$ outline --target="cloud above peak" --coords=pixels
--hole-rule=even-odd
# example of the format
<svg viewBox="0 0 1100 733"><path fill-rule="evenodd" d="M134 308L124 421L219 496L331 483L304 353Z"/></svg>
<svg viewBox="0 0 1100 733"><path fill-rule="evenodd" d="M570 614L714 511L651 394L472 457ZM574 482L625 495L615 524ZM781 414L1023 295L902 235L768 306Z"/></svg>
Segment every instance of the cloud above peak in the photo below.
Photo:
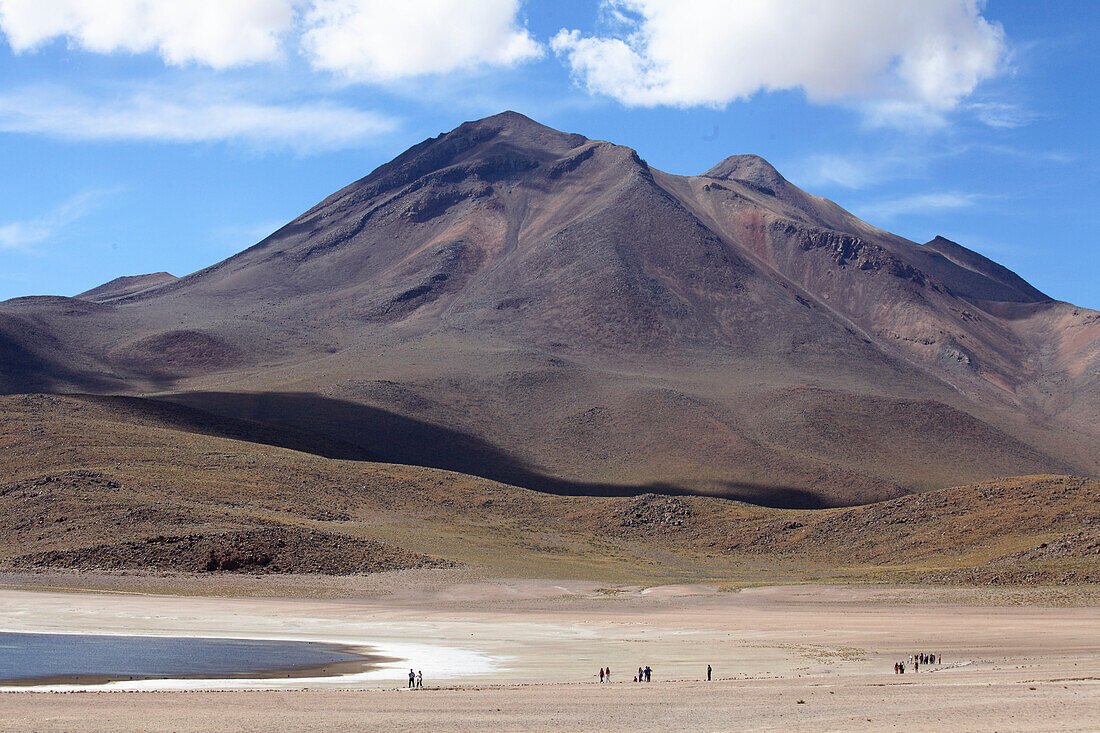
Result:
<svg viewBox="0 0 1100 733"><path fill-rule="evenodd" d="M18 53L33 50L55 38L66 38L73 47L97 53L142 53L156 51L170 65L201 64L218 69L274 60L281 55L280 37L294 26L295 13L292 0L108 0L0 0L0 24L13 50Z"/></svg>
<svg viewBox="0 0 1100 733"><path fill-rule="evenodd" d="M158 53L169 66L195 64L221 69L280 60L289 49L302 55L313 69L330 72L350 82L386 82L419 75L440 74L482 66L510 66L544 56L544 49L518 21L519 0L237 0L0 0L0 27L15 53L31 52L56 39L65 38L71 47L95 53Z"/></svg>
<svg viewBox="0 0 1100 733"><path fill-rule="evenodd" d="M333 72L352 81L385 82L411 76L446 73L478 66L510 66L543 56L543 49L517 20L518 0L347 0L316 0L306 14L302 46L313 67Z"/></svg>
<svg viewBox="0 0 1100 733"><path fill-rule="evenodd" d="M563 29L551 40L551 48L567 63L575 79L593 93L609 96L629 106L721 107L763 91L799 89L813 102L876 100L919 107L936 113L954 109L978 84L1000 72L1007 51L1002 27L983 18L981 0L922 0L918 3L899 3L876 0L738 0L602 0L608 16L616 19L617 32L587 37L579 31Z"/></svg>

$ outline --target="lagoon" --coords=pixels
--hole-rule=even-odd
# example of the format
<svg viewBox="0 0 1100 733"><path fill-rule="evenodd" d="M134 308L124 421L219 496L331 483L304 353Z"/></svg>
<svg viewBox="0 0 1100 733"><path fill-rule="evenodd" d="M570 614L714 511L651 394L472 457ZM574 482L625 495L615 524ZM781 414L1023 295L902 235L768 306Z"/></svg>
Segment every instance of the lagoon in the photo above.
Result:
<svg viewBox="0 0 1100 733"><path fill-rule="evenodd" d="M317 642L219 638L0 632L0 685L92 684L123 680L162 679L313 677L358 673L372 670L381 659L346 645Z"/></svg>

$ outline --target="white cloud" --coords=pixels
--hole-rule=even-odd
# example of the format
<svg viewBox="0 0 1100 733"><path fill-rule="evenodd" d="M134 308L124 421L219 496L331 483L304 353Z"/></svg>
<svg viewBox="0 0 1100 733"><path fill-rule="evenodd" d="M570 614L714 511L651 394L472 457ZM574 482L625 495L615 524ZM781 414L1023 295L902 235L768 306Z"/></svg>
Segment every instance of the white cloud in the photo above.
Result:
<svg viewBox="0 0 1100 733"><path fill-rule="evenodd" d="M14 52L25 52L55 38L67 38L72 46L99 53L158 51L167 64L199 63L220 69L251 63L273 60L280 55L280 36L292 28L295 15L292 0L0 0L0 24Z"/></svg>
<svg viewBox="0 0 1100 733"><path fill-rule="evenodd" d="M444 73L483 65L508 66L542 56L544 50L518 22L519 0L317 0L306 14L302 46L314 68L336 73L351 81L384 82L414 76Z"/></svg>
<svg viewBox="0 0 1100 733"><path fill-rule="evenodd" d="M486 66L509 66L544 56L544 49L523 26L518 15L521 0L250 0L0 0L0 27L16 54L33 50L57 38L66 38L72 47L95 53L133 53L158 52L168 65L202 64L217 69L278 60L285 44L304 54L314 69L332 72L352 82L383 82Z"/></svg>
<svg viewBox="0 0 1100 733"><path fill-rule="evenodd" d="M855 210L859 217L867 221L888 221L903 215L934 213L973 207L979 199L980 195L955 192L933 192L890 199L859 206Z"/></svg>
<svg viewBox="0 0 1100 733"><path fill-rule="evenodd" d="M562 30L551 40L551 48L568 63L575 78L594 93L610 96L629 106L723 106L761 91L800 89L814 102L872 100L889 106L876 109L879 123L918 118L922 127L937 123L983 80L999 73L1006 51L1002 27L981 17L982 0L922 0L918 2L892 2L881 0L642 0L603 0L603 7L620 20L628 19L626 33L587 37L575 30Z"/></svg>
<svg viewBox="0 0 1100 733"><path fill-rule="evenodd" d="M40 134L72 140L145 140L183 143L229 141L246 143L259 148L289 148L304 152L337 149L354 145L394 129L396 122L380 114L324 102L284 104L243 101L230 96L222 97L204 92L171 93L167 90L146 90L106 100L94 99L76 94L63 88L47 87L0 94L0 132Z"/></svg>
<svg viewBox="0 0 1100 733"><path fill-rule="evenodd" d="M103 200L116 192L109 190L89 190L77 194L58 205L43 215L33 219L0 224L0 250L9 249L24 249L53 239L62 233L64 229L87 215L101 204Z"/></svg>

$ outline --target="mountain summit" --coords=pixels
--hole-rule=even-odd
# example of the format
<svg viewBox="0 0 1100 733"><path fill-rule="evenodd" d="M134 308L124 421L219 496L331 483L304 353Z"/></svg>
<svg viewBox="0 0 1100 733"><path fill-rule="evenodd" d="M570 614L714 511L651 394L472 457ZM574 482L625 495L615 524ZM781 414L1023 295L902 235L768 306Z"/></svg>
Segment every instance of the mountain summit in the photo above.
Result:
<svg viewBox="0 0 1100 733"><path fill-rule="evenodd" d="M328 198L241 254L179 279L157 276L71 298L20 299L0 304L0 387L5 391L88 391L154 395L212 412L308 431L378 459L453 469L543 490L572 493L703 492L786 506L852 503L1007 474L1098 471L1100 314L1052 300L1000 265L941 237L920 245L867 224L834 203L803 192L757 155L732 155L698 177L673 176L652 168L632 149L555 130L507 111L424 141Z"/></svg>

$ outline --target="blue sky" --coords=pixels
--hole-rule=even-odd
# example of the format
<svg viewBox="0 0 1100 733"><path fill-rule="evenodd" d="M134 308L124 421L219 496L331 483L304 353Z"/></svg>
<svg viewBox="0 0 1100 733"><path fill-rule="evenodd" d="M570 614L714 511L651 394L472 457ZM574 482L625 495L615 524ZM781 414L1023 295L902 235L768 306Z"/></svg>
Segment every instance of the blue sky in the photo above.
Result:
<svg viewBox="0 0 1100 733"><path fill-rule="evenodd" d="M836 0L630 0L551 2L507 0L192 0L0 0L0 299L33 294L71 295L121 275L167 270L181 276L244 249L326 196L423 139L505 109L515 109L553 127L634 147L651 165L676 174L700 173L731 153L758 153L801 187L834 200L874 224L920 242L941 233L1008 266L1053 297L1100 309L1100 259L1095 254L1100 173L1097 82L1100 3Z"/></svg>

